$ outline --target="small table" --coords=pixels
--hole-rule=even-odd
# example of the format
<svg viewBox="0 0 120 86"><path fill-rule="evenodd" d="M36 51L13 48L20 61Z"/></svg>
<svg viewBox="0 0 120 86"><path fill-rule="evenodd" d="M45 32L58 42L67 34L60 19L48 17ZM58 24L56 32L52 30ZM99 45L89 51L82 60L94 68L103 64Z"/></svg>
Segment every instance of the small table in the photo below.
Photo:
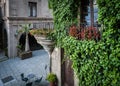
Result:
<svg viewBox="0 0 120 86"><path fill-rule="evenodd" d="M34 76L36 75L32 73L27 75L28 81L26 84L26 86L32 86L33 82L34 81L36 76Z"/></svg>

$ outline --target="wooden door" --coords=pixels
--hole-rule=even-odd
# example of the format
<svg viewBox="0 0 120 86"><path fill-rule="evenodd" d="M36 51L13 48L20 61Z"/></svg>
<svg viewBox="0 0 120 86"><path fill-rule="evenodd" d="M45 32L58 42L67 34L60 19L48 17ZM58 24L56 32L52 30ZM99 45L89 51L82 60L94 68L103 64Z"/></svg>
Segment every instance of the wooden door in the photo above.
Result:
<svg viewBox="0 0 120 86"><path fill-rule="evenodd" d="M64 73L65 77L64 78L64 86L74 86L74 74L73 70L71 66L72 66L72 62L70 60L66 60L64 66L65 66L64 69L65 67Z"/></svg>

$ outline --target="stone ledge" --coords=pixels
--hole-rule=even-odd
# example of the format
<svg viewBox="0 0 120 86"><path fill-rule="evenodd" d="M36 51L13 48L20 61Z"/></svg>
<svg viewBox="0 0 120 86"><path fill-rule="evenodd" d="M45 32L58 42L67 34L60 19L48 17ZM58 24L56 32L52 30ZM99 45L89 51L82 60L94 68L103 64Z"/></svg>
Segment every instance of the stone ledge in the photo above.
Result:
<svg viewBox="0 0 120 86"><path fill-rule="evenodd" d="M28 20L48 20L53 21L53 18L49 18L39 17L8 17L9 20L18 20L16 21L21 20L25 20L23 21Z"/></svg>

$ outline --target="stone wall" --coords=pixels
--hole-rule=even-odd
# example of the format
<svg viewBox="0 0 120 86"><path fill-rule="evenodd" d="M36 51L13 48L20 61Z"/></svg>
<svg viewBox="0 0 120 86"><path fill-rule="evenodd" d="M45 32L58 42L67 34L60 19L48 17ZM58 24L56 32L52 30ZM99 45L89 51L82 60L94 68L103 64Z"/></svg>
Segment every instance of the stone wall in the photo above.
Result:
<svg viewBox="0 0 120 86"><path fill-rule="evenodd" d="M37 4L37 17L41 17L52 18L52 9L51 11L48 7L48 0L10 0L9 3L9 14L10 16L14 16L15 18L15 16L20 17L29 17L29 7L28 2L36 2Z"/></svg>
<svg viewBox="0 0 120 86"><path fill-rule="evenodd" d="M3 14L4 14L3 17L5 21L4 20L5 24L5 27L7 32L8 44L8 55L11 59L11 57L16 57L17 55L17 51L16 47L18 43L18 39L16 39L15 34L16 34L16 30L20 29L19 25L21 24L25 24L32 23L30 24L36 23L40 23L42 21L51 21L53 17L52 15L52 11L48 8L48 0L6 0L5 6L3 6L3 11L4 9ZM28 3L30 2L36 2L37 4L37 16L35 17L29 17L29 8Z"/></svg>

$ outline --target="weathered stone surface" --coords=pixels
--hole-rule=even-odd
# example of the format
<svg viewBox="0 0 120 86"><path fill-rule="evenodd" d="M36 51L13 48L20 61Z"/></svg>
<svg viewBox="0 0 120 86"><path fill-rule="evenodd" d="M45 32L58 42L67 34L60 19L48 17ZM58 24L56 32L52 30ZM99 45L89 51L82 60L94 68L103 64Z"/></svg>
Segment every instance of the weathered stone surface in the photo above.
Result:
<svg viewBox="0 0 120 86"><path fill-rule="evenodd" d="M56 74L58 79L58 86L62 86L62 81L61 83L62 78L61 77L61 63L62 65L61 61L62 63L61 58L61 49L59 48L55 48L52 54L52 72Z"/></svg>

